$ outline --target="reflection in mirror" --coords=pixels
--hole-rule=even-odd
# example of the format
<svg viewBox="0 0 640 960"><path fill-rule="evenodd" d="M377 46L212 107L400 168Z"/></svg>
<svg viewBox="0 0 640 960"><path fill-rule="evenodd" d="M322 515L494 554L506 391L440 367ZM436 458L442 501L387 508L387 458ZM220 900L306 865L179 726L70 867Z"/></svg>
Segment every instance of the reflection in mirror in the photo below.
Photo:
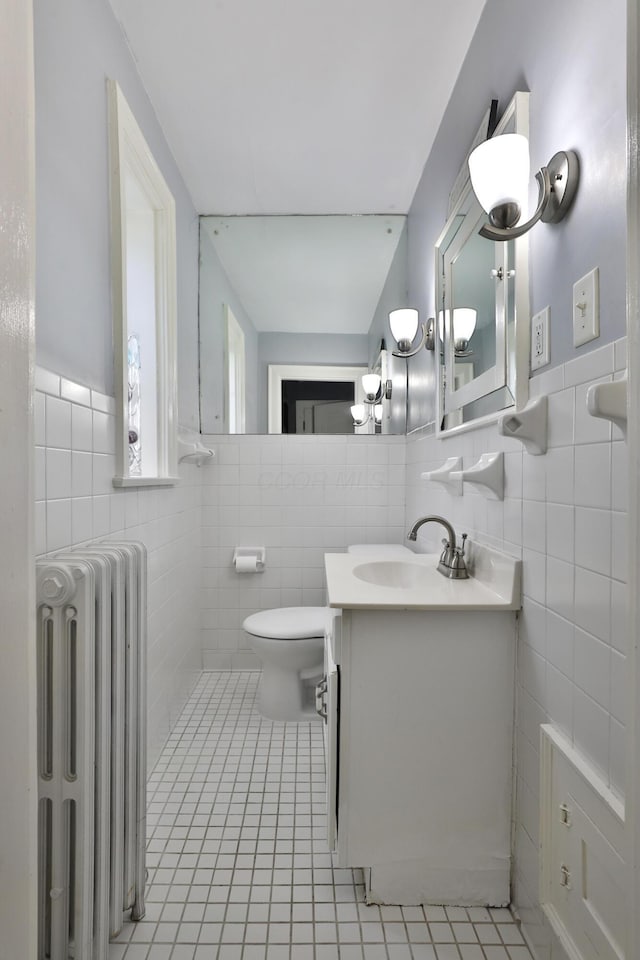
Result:
<svg viewBox="0 0 640 960"><path fill-rule="evenodd" d="M438 430L442 431L468 424L493 414L516 403L523 406L528 394L528 347L529 311L528 288L528 247L526 237L506 242L492 242L478 234L487 219L471 188L469 177L460 175L457 182L461 187L459 196L436 246L436 275L439 353L439 401ZM496 134L515 131L528 134L528 94L517 93L511 102L496 129ZM466 319L467 331L461 328Z"/></svg>
<svg viewBox="0 0 640 960"><path fill-rule="evenodd" d="M315 434L342 434L350 431L350 408L354 401L354 389L352 384L317 380L310 381L296 380L284 380L282 384L282 433Z"/></svg>
<svg viewBox="0 0 640 960"><path fill-rule="evenodd" d="M323 366L311 364L270 364L268 368L268 423L269 433L342 434L352 432L351 406L363 398L362 377L368 373L368 367Z"/></svg>
<svg viewBox="0 0 640 960"><path fill-rule="evenodd" d="M269 411L270 369L286 365L316 368L288 379L331 383L331 379L317 373L317 367L359 368L358 378L380 365L380 350L389 309L407 303L407 237L405 216L300 216L202 217L200 231L200 388L202 433L212 434L232 431L230 411L240 407L240 386L229 366L227 318L231 313L243 334L245 371L242 389L246 433L265 433L283 430L281 398L277 428ZM315 398L308 396L309 386L294 389L296 412L286 412L287 431L296 422L303 431L354 433L405 433L406 361L389 359L386 377L394 382L393 397L384 398L380 424L357 427L351 416L337 412L361 401L357 387L350 402L336 399L336 406L324 395L330 388L325 386ZM233 382L235 394L229 392Z"/></svg>

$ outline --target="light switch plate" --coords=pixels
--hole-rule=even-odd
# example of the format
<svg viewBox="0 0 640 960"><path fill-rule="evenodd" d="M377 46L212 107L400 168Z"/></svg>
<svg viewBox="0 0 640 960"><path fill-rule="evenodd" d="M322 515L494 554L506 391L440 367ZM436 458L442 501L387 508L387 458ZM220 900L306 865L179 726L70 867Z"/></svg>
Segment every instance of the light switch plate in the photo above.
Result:
<svg viewBox="0 0 640 960"><path fill-rule="evenodd" d="M531 369L532 371L546 365L550 362L550 339L549 326L550 310L548 306L532 317L531 324Z"/></svg>
<svg viewBox="0 0 640 960"><path fill-rule="evenodd" d="M573 285L573 332L574 346L580 346L600 336L599 299L599 272L597 266Z"/></svg>

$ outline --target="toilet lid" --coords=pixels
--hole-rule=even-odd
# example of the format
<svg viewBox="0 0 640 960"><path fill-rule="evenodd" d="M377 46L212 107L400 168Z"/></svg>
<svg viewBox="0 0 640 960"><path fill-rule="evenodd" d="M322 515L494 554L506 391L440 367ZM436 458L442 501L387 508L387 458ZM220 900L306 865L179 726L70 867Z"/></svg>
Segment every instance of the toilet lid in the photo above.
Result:
<svg viewBox="0 0 640 960"><path fill-rule="evenodd" d="M323 637L329 621L329 612L327 608L321 607L289 607L261 611L246 618L243 624L243 629L250 634L275 639L297 639Z"/></svg>

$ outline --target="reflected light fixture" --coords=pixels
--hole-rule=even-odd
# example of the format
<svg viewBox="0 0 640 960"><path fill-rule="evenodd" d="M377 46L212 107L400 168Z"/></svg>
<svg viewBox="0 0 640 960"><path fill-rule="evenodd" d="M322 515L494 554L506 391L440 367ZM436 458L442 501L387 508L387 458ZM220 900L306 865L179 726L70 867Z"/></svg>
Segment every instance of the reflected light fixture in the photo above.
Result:
<svg viewBox="0 0 640 960"><path fill-rule="evenodd" d="M473 150L468 160L471 183L477 199L489 216L490 223L484 225L479 232L481 236L497 242L516 238L525 234L540 220L546 223L558 223L563 219L573 203L579 180L579 161L575 151L560 151L553 156L547 165L542 167L535 176L539 186L538 204L534 215L525 223L519 224L522 211L526 208L530 173L529 144L527 138L520 134L503 134L486 140Z"/></svg>
<svg viewBox="0 0 640 960"><path fill-rule="evenodd" d="M366 401L370 403L374 402L380 389L381 383L381 379L380 375L373 373L362 375L362 385L365 393Z"/></svg>
<svg viewBox="0 0 640 960"><path fill-rule="evenodd" d="M392 392L392 382L389 378L383 384L380 374L368 373L361 377L363 390L365 395L364 402L355 404L350 407L351 413L355 426L362 427L373 419L376 424L382 424L383 407L382 400L391 398Z"/></svg>
<svg viewBox="0 0 640 960"><path fill-rule="evenodd" d="M370 418L369 414L365 412L365 406L362 402L351 406L350 411L355 424L362 427Z"/></svg>
<svg viewBox="0 0 640 960"><path fill-rule="evenodd" d="M373 419L376 425L381 425L383 417L383 403L377 403L373 405L373 416L371 410L371 405L368 409L364 403L352 405L350 409L355 426L361 427L365 425Z"/></svg>
<svg viewBox="0 0 640 960"><path fill-rule="evenodd" d="M468 350L469 342L475 330L477 321L477 311L472 308L453 308L453 336L454 352L457 357L469 356L473 352ZM438 328L440 341L444 344L444 319L445 313L448 321L450 310L438 312Z"/></svg>
<svg viewBox="0 0 640 960"><path fill-rule="evenodd" d="M435 347L434 328L433 318L420 322L418 310L414 308L400 308L390 312L389 317L391 332L398 345L398 349L392 352L393 356L407 358L414 356L424 347L432 351ZM412 345L418 333L420 327L420 337L417 345L412 350Z"/></svg>

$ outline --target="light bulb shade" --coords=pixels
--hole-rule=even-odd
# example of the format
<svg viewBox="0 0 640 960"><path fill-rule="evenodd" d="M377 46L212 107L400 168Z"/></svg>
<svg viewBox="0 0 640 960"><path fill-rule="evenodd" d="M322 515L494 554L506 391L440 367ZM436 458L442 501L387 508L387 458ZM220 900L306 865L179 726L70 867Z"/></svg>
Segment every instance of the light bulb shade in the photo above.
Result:
<svg viewBox="0 0 640 960"><path fill-rule="evenodd" d="M517 204L521 211L526 210L527 204L530 170L529 147L527 138L520 134L504 134L485 141L475 148L468 160L470 176L473 189L480 204L487 213L504 204Z"/></svg>
<svg viewBox="0 0 640 960"><path fill-rule="evenodd" d="M372 400L377 396L381 382L381 377L377 374L370 373L362 376L362 384L367 400Z"/></svg>
<svg viewBox="0 0 640 960"><path fill-rule="evenodd" d="M355 404L350 407L351 414L354 421L359 424L363 423L366 419L365 408L364 404Z"/></svg>
<svg viewBox="0 0 640 960"><path fill-rule="evenodd" d="M383 406L381 403L374 406L374 416L375 422L379 424L382 423L383 413Z"/></svg>
<svg viewBox="0 0 640 960"><path fill-rule="evenodd" d="M475 330L477 321L477 311L472 308L454 308L453 315L453 330L452 332L455 349L465 349ZM438 329L440 341L444 343L444 324L445 314L448 322L451 311L447 310L445 311L440 311L438 315Z"/></svg>
<svg viewBox="0 0 640 960"><path fill-rule="evenodd" d="M470 340L475 330L477 319L477 310L470 308L456 308L453 312L453 331L454 343L461 340L467 342Z"/></svg>
<svg viewBox="0 0 640 960"><path fill-rule="evenodd" d="M419 320L419 314L417 309L411 308L401 308L390 312L389 317L389 321L392 334L397 343L406 342L410 343L414 340L418 330Z"/></svg>

